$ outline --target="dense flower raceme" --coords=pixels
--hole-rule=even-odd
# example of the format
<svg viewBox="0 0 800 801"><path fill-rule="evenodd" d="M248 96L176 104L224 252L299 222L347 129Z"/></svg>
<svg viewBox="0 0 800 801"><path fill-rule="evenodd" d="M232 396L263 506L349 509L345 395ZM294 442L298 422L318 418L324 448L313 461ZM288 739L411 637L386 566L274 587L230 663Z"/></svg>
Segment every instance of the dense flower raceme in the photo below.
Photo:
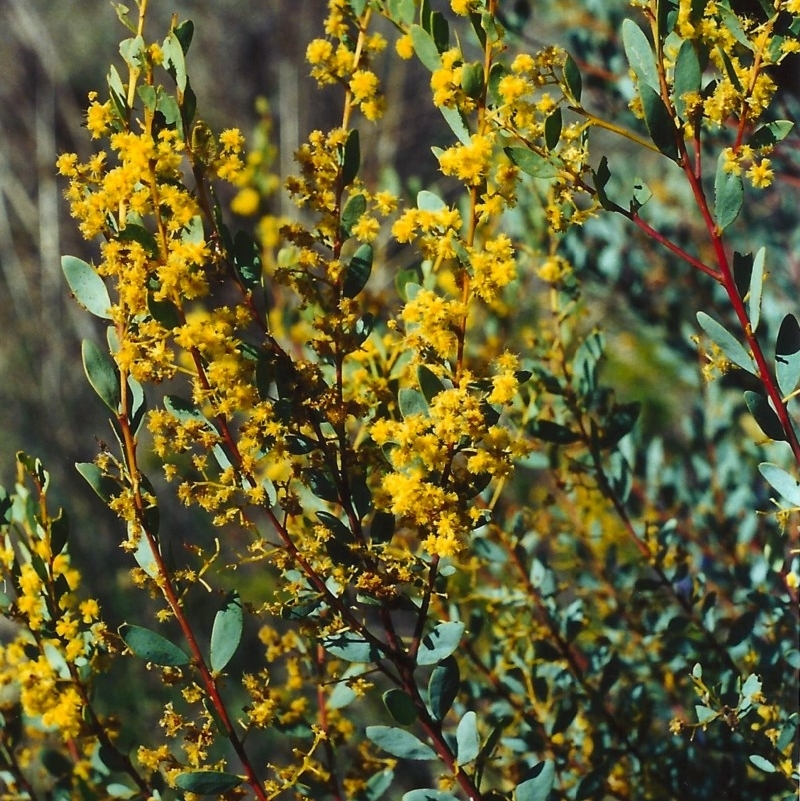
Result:
<svg viewBox="0 0 800 801"><path fill-rule="evenodd" d="M106 446L81 472L128 529L122 546L135 561L133 581L157 599L156 620L182 634L181 647L124 626L109 636L94 600L77 601L77 576L65 552L51 548L53 524L28 525L0 554L17 596L10 603L22 633L0 650L0 682L17 692L23 713L62 740L79 781L106 781L99 765L115 747L114 727L91 711L91 674L122 648L146 658L167 689L156 718L162 734L109 762L147 798L154 786L238 795L377 799L402 755L441 762L428 778L445 797L487 798L483 770L504 797L546 797L558 769L563 793L668 796L689 760L666 736L724 721L733 730L752 709L760 716L750 735L780 780L792 774L785 715L762 694L752 650L742 660L721 644L708 611L724 581L694 568L691 523L658 487L638 486L621 439L631 431L639 407L619 402L599 378L603 336L586 328L577 272L560 247L562 233L610 206L601 169L590 167L589 132L600 120L581 106L577 65L558 47L515 53L493 1L452 0L454 36L442 13L414 3L329 0L323 32L304 53L312 78L343 98L341 120L329 130L311 132L295 154L298 170L284 185L298 212L290 219L268 213L280 182L273 172L268 109L261 105L262 128L249 155L237 128L214 135L197 115L184 63L192 28L176 23L163 43L144 44L142 19L122 48L129 85L112 70L108 101L91 94L85 127L100 150L85 162L68 153L57 160L72 214L85 238L101 240L97 262L71 284L78 300L109 323L108 353L84 345L84 370L110 412L119 453ZM774 177L767 154L777 141L748 143L744 135L766 113L775 87L762 69L794 49L775 22L761 26L680 0L670 17L675 33L658 53L658 92L673 133L684 143L735 118L742 134L720 151L721 169L765 188ZM363 170L359 129L383 119L382 60L417 55L429 72L430 105L441 112L448 138L431 152L445 183L408 200ZM159 498L169 493L209 516L215 535L191 526L181 536L182 563L159 539ZM348 705L371 700L378 686L405 746L363 727ZM676 95L679 52L701 52L720 79ZM687 668L688 651L701 653L740 695L736 706ZM258 621L258 645L227 675L246 613ZM209 637L193 618L209 592L226 596ZM217 196L228 192L235 215L252 218L258 238L231 228ZM652 124L652 99L640 80L632 108ZM762 640L775 648L789 625L777 614ZM682 712L697 691L705 711L695 727ZM641 573L659 596L641 601ZM662 137L649 148L677 158ZM145 477L156 464L167 481ZM643 759L659 766L642 779ZM680 639L684 620L696 640Z"/></svg>

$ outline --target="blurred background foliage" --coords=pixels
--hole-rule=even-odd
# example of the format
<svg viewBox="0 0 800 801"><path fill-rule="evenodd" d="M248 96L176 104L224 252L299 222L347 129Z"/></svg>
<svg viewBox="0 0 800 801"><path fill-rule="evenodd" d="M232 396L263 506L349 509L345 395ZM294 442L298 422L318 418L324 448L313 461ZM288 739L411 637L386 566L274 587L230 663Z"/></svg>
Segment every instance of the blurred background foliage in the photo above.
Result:
<svg viewBox="0 0 800 801"><path fill-rule="evenodd" d="M95 499L72 465L92 458L105 432L100 407L78 366L81 338L94 336L93 323L69 297L60 270L61 253L90 255L67 216L53 165L59 152L89 153L89 140L79 132L88 91L104 89L106 65L119 61L117 46L124 33L107 0L82 0L80 4L42 0L4 0L0 5L0 356L0 485L13 485L15 450L39 455L53 475L54 491L75 520L73 546L78 564L96 579L94 590L123 619L127 566L118 547L118 522ZM779 616L759 584L768 571L760 557L769 547L782 548L774 521L751 511L770 511L769 494L755 467L762 459L784 462L780 444L762 447L741 399L748 377L733 372L710 386L700 379L702 360L689 336L697 334L696 310L712 310L735 331L720 288L667 253L619 217L604 214L573 230L557 246L573 262L583 285L587 330L601 322L608 342L602 380L624 401L640 400L644 411L628 452L643 492L677 520L674 547L682 530L693 543L695 567L741 602L746 594L757 614ZM194 20L196 33L189 64L201 114L215 130L235 124L247 133L259 124L258 98L267 98L274 121L277 171L282 179L294 171L292 154L311 129L335 126L339 96L315 90L303 60L306 42L318 35L325 4L320 0L179 2L153 2L150 30L165 32L172 12ZM507 0L501 4L513 46L529 49L556 42L568 48L583 72L585 105L621 125L641 129L627 108L633 92L620 39L621 21L631 13L627 0ZM362 152L375 154L364 172L413 196L419 188L435 188L446 197L448 184L438 176L430 145L451 137L437 110L426 101L428 73L417 63L393 61L391 74L383 75L388 112L380 126L362 129ZM775 188L746 203L732 244L743 253L766 246L769 272L763 320L766 341L772 342L783 314L796 309L800 276L800 141L794 132L774 156ZM620 139L593 134L593 152L607 155L616 185L629 188L644 180L652 194L647 210L666 236L693 253L705 237L679 170L656 154L649 158ZM781 119L800 119L800 69L795 59L786 66L774 114ZM495 333L521 352L537 324L536 308L512 308L506 328ZM701 736L677 766L705 765L710 793L738 773L722 754L713 770L703 760ZM545 228L534 197L508 220L513 233ZM652 649L668 663L681 661L681 638L668 631ZM548 546L556 558L575 546L566 534ZM289 213L288 200L278 193L271 213ZM644 616L653 614L652 604L633 597L632 604ZM742 584L741 597L730 591L733 576ZM765 687L765 691L793 694L793 687ZM747 553L755 559L749 571L743 565ZM612 553L605 569L618 568ZM702 790L703 776L691 779Z"/></svg>

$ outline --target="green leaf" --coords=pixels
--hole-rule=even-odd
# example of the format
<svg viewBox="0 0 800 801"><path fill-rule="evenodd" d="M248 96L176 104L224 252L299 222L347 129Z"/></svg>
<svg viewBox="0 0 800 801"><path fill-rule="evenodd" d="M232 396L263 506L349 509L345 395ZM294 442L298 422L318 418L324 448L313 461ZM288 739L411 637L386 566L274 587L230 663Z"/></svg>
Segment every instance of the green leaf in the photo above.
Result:
<svg viewBox="0 0 800 801"><path fill-rule="evenodd" d="M744 202L744 192L741 174L736 171L729 171L725 169L728 162L724 152L719 155L714 187L715 195L715 204L714 211L718 228L722 231L735 221L739 214Z"/></svg>
<svg viewBox="0 0 800 801"><path fill-rule="evenodd" d="M416 789L405 793L402 797L402 801L459 801L459 799L448 792L436 789Z"/></svg>
<svg viewBox="0 0 800 801"><path fill-rule="evenodd" d="M794 506L800 507L800 482L779 466L768 462L764 462L759 465L759 470L761 474L771 487L777 491L784 499Z"/></svg>
<svg viewBox="0 0 800 801"><path fill-rule="evenodd" d="M369 244L361 244L345 269L342 291L346 298L355 298L365 287L371 274L374 254L373 247Z"/></svg>
<svg viewBox="0 0 800 801"><path fill-rule="evenodd" d="M427 190L424 190L419 192L416 199L417 201L417 207L419 210L435 212L441 211L447 208L447 206L443 200L437 195Z"/></svg>
<svg viewBox="0 0 800 801"><path fill-rule="evenodd" d="M113 414L118 415L121 399L119 384L119 375L115 364L108 355L104 352L91 340L83 340L81 351L84 370L90 384L100 398Z"/></svg>
<svg viewBox="0 0 800 801"><path fill-rule="evenodd" d="M449 26L447 20L441 12L437 11L433 11L430 16L430 32L432 36L439 54L449 50Z"/></svg>
<svg viewBox="0 0 800 801"><path fill-rule="evenodd" d="M550 760L545 760L534 767L532 776L519 784L515 787L514 796L515 801L547 801L553 786L555 777L554 763Z"/></svg>
<svg viewBox="0 0 800 801"><path fill-rule="evenodd" d="M452 108L445 106L441 106L439 110L453 133L462 144L469 145L471 142L471 136L468 124L466 118L461 110L457 108Z"/></svg>
<svg viewBox="0 0 800 801"><path fill-rule="evenodd" d="M548 178L555 177L559 174L562 164L561 160L554 156L544 156L524 147L505 147L504 151L509 160L527 174L539 178Z"/></svg>
<svg viewBox="0 0 800 801"><path fill-rule="evenodd" d="M359 193L349 198L342 212L341 219L341 226L345 236L349 237L352 233L352 229L365 213L367 209L367 203L366 198L363 194Z"/></svg>
<svg viewBox="0 0 800 801"><path fill-rule="evenodd" d="M225 668L236 651L241 640L243 625L243 617L242 606L238 595L235 591L229 593L221 607L215 615L210 642L209 660L212 671L219 672Z"/></svg>
<svg viewBox="0 0 800 801"><path fill-rule="evenodd" d="M254 290L260 285L261 280L262 266L259 246L250 234L244 231L238 231L235 236L233 253L235 270L245 289Z"/></svg>
<svg viewBox="0 0 800 801"><path fill-rule="evenodd" d="M481 95L484 87L484 70L483 65L479 62L474 62L463 65L462 72L461 87L465 94L469 97L478 99Z"/></svg>
<svg viewBox="0 0 800 801"><path fill-rule="evenodd" d="M162 50L164 58L164 65L176 83L177 88L182 92L186 90L187 78L184 47L174 31L171 31L165 39L162 46Z"/></svg>
<svg viewBox="0 0 800 801"><path fill-rule="evenodd" d="M113 479L105 475L101 469L94 463L75 463L76 469L89 484L98 496L106 503L120 493L120 485Z"/></svg>
<svg viewBox="0 0 800 801"><path fill-rule="evenodd" d="M368 642L359 635L349 631L323 637L321 641L323 648L333 655L350 662L361 663L373 662L381 658L380 650L374 645Z"/></svg>
<svg viewBox="0 0 800 801"><path fill-rule="evenodd" d="M540 439L546 442L563 445L575 442L580 439L580 434L565 426L546 419L530 420L526 427L529 434L535 438Z"/></svg>
<svg viewBox="0 0 800 801"><path fill-rule="evenodd" d="M639 83L639 89L646 126L652 140L660 152L674 161L678 161L678 154L676 141L677 129L659 93L647 83Z"/></svg>
<svg viewBox="0 0 800 801"><path fill-rule="evenodd" d="M149 662L162 666L182 666L188 664L190 660L187 654L163 636L146 628L129 624L123 624L120 628L119 634L130 650L137 656Z"/></svg>
<svg viewBox="0 0 800 801"><path fill-rule="evenodd" d="M646 35L634 20L627 17L622 23L622 33L623 45L627 59L639 82L641 88L642 82L657 91L659 87L659 81L654 52Z"/></svg>
<svg viewBox="0 0 800 801"><path fill-rule="evenodd" d="M341 177L342 187L348 187L357 176L361 162L359 130L354 128L349 131L343 150L342 172Z"/></svg>
<svg viewBox="0 0 800 801"><path fill-rule="evenodd" d="M145 43L141 34L135 37L126 39L121 42L119 46L119 52L126 64L131 68L135 70L139 70L143 68Z"/></svg>
<svg viewBox="0 0 800 801"><path fill-rule="evenodd" d="M181 323L180 311L176 305L170 300L155 300L154 292L148 292L147 297L147 305L150 316L164 328L168 330L172 330L178 327Z"/></svg>
<svg viewBox="0 0 800 801"><path fill-rule="evenodd" d="M408 694L398 688L393 688L383 693L382 697L384 704L396 722L406 726L410 725L416 721L417 717L417 711L411 698Z"/></svg>
<svg viewBox="0 0 800 801"><path fill-rule="evenodd" d="M699 92L701 85L702 71L695 46L691 41L685 40L679 50L674 69L673 102L679 116L685 117L685 104L683 97L686 93Z"/></svg>
<svg viewBox="0 0 800 801"><path fill-rule="evenodd" d="M592 170L593 179L598 199L604 209L611 211L622 211L621 207L617 204L610 200L605 190L607 184L611 177L607 158L603 155L596 171Z"/></svg>
<svg viewBox="0 0 800 801"><path fill-rule="evenodd" d="M755 366L751 356L733 335L728 332L723 326L704 312L698 312L696 316L699 324L712 341L718 346L725 356L731 362L747 372L754 373Z"/></svg>
<svg viewBox="0 0 800 801"><path fill-rule="evenodd" d="M547 149L552 150L556 148L560 139L562 128L562 114L560 106L546 118L544 126L545 142Z"/></svg>
<svg viewBox="0 0 800 801"><path fill-rule="evenodd" d="M190 20L185 20L176 25L173 31L181 45L184 55L188 52L194 35L194 23Z"/></svg>
<svg viewBox="0 0 800 801"><path fill-rule="evenodd" d="M750 412L765 435L771 439L778 441L782 441L786 440L786 436L779 418L763 394L747 390L744 394L746 404Z"/></svg>
<svg viewBox="0 0 800 801"><path fill-rule="evenodd" d="M66 512L61 510L58 517L52 519L50 526L50 549L53 556L56 556L61 553L66 545L69 537L69 518ZM0 520L2 516L0 513Z"/></svg>
<svg viewBox="0 0 800 801"><path fill-rule="evenodd" d="M174 781L175 787L183 791L203 795L218 795L226 792L236 787L242 783L243 779L236 775L218 771L204 770L198 770L179 774Z"/></svg>
<svg viewBox="0 0 800 801"><path fill-rule="evenodd" d="M457 749L457 759L460 766L470 763L477 758L480 748L480 741L477 729L477 720L475 712L468 710L459 722L456 733Z"/></svg>
<svg viewBox="0 0 800 801"><path fill-rule="evenodd" d="M417 664L422 665L432 665L437 663L449 656L457 649L463 635L465 627L464 623L460 621L447 621L438 624L430 633L423 638L417 657Z"/></svg>
<svg viewBox="0 0 800 801"><path fill-rule="evenodd" d="M417 376L421 391L427 403L430 403L434 397L445 389L444 385L435 373L424 365L420 365L417 369Z"/></svg>
<svg viewBox="0 0 800 801"><path fill-rule="evenodd" d="M796 317L792 314L787 314L783 319L777 337L775 351L776 374L780 390L784 395L788 395L794 391L800 383L800 326Z"/></svg>
<svg viewBox="0 0 800 801"><path fill-rule="evenodd" d="M566 86L576 103L580 103L582 88L582 79L576 63L571 55L567 54L563 69L563 75Z"/></svg>
<svg viewBox="0 0 800 801"><path fill-rule="evenodd" d="M778 120L768 123L754 132L748 143L753 149L757 149L769 147L773 147L785 138L790 132L794 126L793 122L786 120Z"/></svg>
<svg viewBox="0 0 800 801"><path fill-rule="evenodd" d="M748 309L751 327L751 331L755 332L759 324L761 308L764 274L765 252L765 248L761 247L756 253L753 262L749 288L749 298Z"/></svg>
<svg viewBox="0 0 800 801"><path fill-rule="evenodd" d="M413 21L415 10L414 0L387 0L387 6L392 19L407 25Z"/></svg>
<svg viewBox="0 0 800 801"><path fill-rule="evenodd" d="M753 765L759 769L767 773L774 773L778 770L771 762L762 756L757 754L751 754L748 758Z"/></svg>
<svg viewBox="0 0 800 801"><path fill-rule="evenodd" d="M111 303L106 285L102 279L91 265L73 256L63 256L61 260L62 269L73 296L81 306L94 315L104 319L111 319L110 311Z"/></svg>
<svg viewBox="0 0 800 801"><path fill-rule="evenodd" d="M305 471L306 481L313 494L322 499L332 503L339 503L340 500L338 488L330 475L325 470L313 468Z"/></svg>
<svg viewBox="0 0 800 801"><path fill-rule="evenodd" d="M383 726L368 726L365 731L368 739L388 753L401 758L416 760L434 760L438 757L432 748L407 731L393 727Z"/></svg>
<svg viewBox="0 0 800 801"><path fill-rule="evenodd" d="M439 663L433 671L429 680L428 688L429 702L433 717L438 720L443 720L450 709L457 695L460 684L460 674L457 662L451 655Z"/></svg>
<svg viewBox="0 0 800 801"><path fill-rule="evenodd" d="M401 388L398 394L398 403L401 415L404 419L415 414L420 414L424 416L428 415L428 405L422 393L414 389L408 388Z"/></svg>
<svg viewBox="0 0 800 801"><path fill-rule="evenodd" d="M410 26L409 31L414 49L420 61L426 67L432 72L441 68L441 60L439 52L433 39L421 26L415 24Z"/></svg>

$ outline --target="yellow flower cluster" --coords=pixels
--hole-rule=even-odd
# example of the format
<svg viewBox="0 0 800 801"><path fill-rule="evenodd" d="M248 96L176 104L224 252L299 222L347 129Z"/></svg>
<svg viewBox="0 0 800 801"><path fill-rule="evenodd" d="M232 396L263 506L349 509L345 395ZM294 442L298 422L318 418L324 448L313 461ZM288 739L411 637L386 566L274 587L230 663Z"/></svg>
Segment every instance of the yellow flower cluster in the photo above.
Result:
<svg viewBox="0 0 800 801"><path fill-rule="evenodd" d="M322 86L332 84L342 84L349 90L352 101L369 121L376 121L382 116L386 103L380 92L380 83L377 75L368 68L369 58L385 49L387 42L379 32L366 36L358 20L354 18L351 5L343 0L328 0L329 13L324 27L330 39L316 38L307 46L306 60L311 66L311 76ZM355 28L361 36L352 35ZM339 40L334 43L331 39Z"/></svg>

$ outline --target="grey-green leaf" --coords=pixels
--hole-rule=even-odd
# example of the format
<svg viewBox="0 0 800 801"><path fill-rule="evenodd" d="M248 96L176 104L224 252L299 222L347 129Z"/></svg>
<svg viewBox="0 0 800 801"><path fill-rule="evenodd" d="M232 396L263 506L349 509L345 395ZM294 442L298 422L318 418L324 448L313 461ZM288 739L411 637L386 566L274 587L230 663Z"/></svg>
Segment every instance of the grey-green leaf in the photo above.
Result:
<svg viewBox="0 0 800 801"><path fill-rule="evenodd" d="M467 711L459 722L456 733L458 763L462 766L471 762L477 758L480 748L480 742L477 727L477 719L474 711Z"/></svg>
<svg viewBox="0 0 800 801"><path fill-rule="evenodd" d="M552 178L559 174L562 164L561 160L557 157L553 156L546 157L524 147L507 147L503 150L511 162L528 175L539 178Z"/></svg>
<svg viewBox="0 0 800 801"><path fill-rule="evenodd" d="M90 462L85 463L75 463L76 468L81 475L104 502L108 502L110 499L119 494L120 490L119 484L110 477L105 475L98 465Z"/></svg>
<svg viewBox="0 0 800 801"><path fill-rule="evenodd" d="M92 266L82 260L72 256L63 256L61 260L62 268L66 279L72 293L80 305L93 314L104 319L111 319L110 311L111 303L105 283Z"/></svg>
<svg viewBox="0 0 800 801"><path fill-rule="evenodd" d="M757 754L751 754L749 757L749 761L757 768L767 773L775 773L777 769L774 764L762 756Z"/></svg>
<svg viewBox="0 0 800 801"><path fill-rule="evenodd" d="M580 103L582 88L582 80L580 72L574 59L567 53L563 69L564 80L569 91L576 102Z"/></svg>
<svg viewBox="0 0 800 801"><path fill-rule="evenodd" d="M767 462L759 464L759 471L772 488L776 490L783 498L794 506L800 507L800 482L786 471L777 465Z"/></svg>
<svg viewBox="0 0 800 801"><path fill-rule="evenodd" d="M322 638L321 643L324 649L333 655L350 662L363 663L373 662L381 656L379 649L359 635L349 631L345 631Z"/></svg>
<svg viewBox="0 0 800 801"><path fill-rule="evenodd" d="M550 760L546 760L539 763L534 769L534 776L518 784L515 790L514 795L515 801L547 801L553 786L555 777L554 763Z"/></svg>
<svg viewBox="0 0 800 801"><path fill-rule="evenodd" d="M163 636L146 628L129 624L124 624L120 629L120 635L128 647L136 656L158 665L165 666L182 666L188 664L190 660L186 653Z"/></svg>
<svg viewBox="0 0 800 801"><path fill-rule="evenodd" d="M119 413L120 399L119 377L116 366L109 356L105 353L91 340L83 340L81 351L84 370L90 384L102 401L110 410L115 415Z"/></svg>
<svg viewBox="0 0 800 801"><path fill-rule="evenodd" d="M411 725L417 718L417 711L411 698L408 694L398 688L393 688L384 692L382 697L384 704L395 721L405 726Z"/></svg>
<svg viewBox="0 0 800 801"><path fill-rule="evenodd" d="M241 640L243 625L243 614L241 602L237 592L232 592L226 598L222 606L215 615L210 642L209 660L213 672L222 671L227 665L237 649Z"/></svg>
<svg viewBox="0 0 800 801"><path fill-rule="evenodd" d="M721 153L718 160L714 189L715 193L715 204L714 211L717 224L720 230L724 230L738 217L744 201L744 192L741 174L737 171L726 170L727 160L725 153Z"/></svg>
<svg viewBox="0 0 800 801"><path fill-rule="evenodd" d="M765 396L759 393L752 391L745 391L744 394L746 404L750 412L765 435L771 439L778 441L783 441L787 438L779 418Z"/></svg>
<svg viewBox="0 0 800 801"><path fill-rule="evenodd" d="M427 635L423 639L417 658L418 665L433 665L449 656L457 649L462 637L465 627L463 622L457 621L441 622Z"/></svg>
<svg viewBox="0 0 800 801"><path fill-rule="evenodd" d="M460 109L441 106L440 111L448 125L459 141L463 144L469 145L471 141L471 136L466 118L464 114Z"/></svg>
<svg viewBox="0 0 800 801"><path fill-rule="evenodd" d="M796 317L792 314L787 314L783 319L777 337L775 350L776 373L780 390L784 395L788 395L794 391L800 383L800 326Z"/></svg>
<svg viewBox="0 0 800 801"><path fill-rule="evenodd" d="M457 695L460 683L460 674L457 661L451 656L439 663L431 674L428 687L429 702L434 719L443 720L450 709Z"/></svg>
<svg viewBox="0 0 800 801"><path fill-rule="evenodd" d="M654 52L647 37L637 23L632 18L626 18L622 24L622 36L625 53L629 63L640 83L644 83L657 90L659 86L659 81Z"/></svg>
<svg viewBox="0 0 800 801"><path fill-rule="evenodd" d="M760 317L762 296L764 275L765 253L765 248L761 247L756 253L753 262L749 288L749 297L748 308L751 328L754 333L759 325Z"/></svg>
<svg viewBox="0 0 800 801"><path fill-rule="evenodd" d="M647 83L640 83L639 88L646 126L652 140L660 152L675 162L678 158L678 154L676 140L677 130L659 93Z"/></svg>
<svg viewBox="0 0 800 801"><path fill-rule="evenodd" d="M674 72L673 101L677 112L681 117L685 117L685 103L683 98L687 93L700 91L702 72L696 50L692 42L688 40L683 42L679 50L675 65Z"/></svg>
<svg viewBox="0 0 800 801"><path fill-rule="evenodd" d="M742 369L751 373L754 373L754 362L750 355L734 336L727 331L723 326L704 312L698 312L696 316L701 327L710 338L721 350L727 359Z"/></svg>
<svg viewBox="0 0 800 801"><path fill-rule="evenodd" d="M174 781L175 786L180 790L201 795L219 795L236 787L244 781L241 777L219 771L203 770L185 772L177 776Z"/></svg>
<svg viewBox="0 0 800 801"><path fill-rule="evenodd" d="M402 758L416 760L433 760L437 758L435 751L429 746L421 741L409 732L398 728L386 726L371 726L366 728L366 737L389 754Z"/></svg>
<svg viewBox="0 0 800 801"><path fill-rule="evenodd" d="M426 67L432 72L441 67L441 60L439 52L433 39L421 26L415 24L409 27L409 31L414 49L420 61Z"/></svg>
<svg viewBox="0 0 800 801"><path fill-rule="evenodd" d="M371 274L374 253L371 244L362 244L356 251L346 269L342 291L345 297L354 298L361 292L366 285Z"/></svg>

